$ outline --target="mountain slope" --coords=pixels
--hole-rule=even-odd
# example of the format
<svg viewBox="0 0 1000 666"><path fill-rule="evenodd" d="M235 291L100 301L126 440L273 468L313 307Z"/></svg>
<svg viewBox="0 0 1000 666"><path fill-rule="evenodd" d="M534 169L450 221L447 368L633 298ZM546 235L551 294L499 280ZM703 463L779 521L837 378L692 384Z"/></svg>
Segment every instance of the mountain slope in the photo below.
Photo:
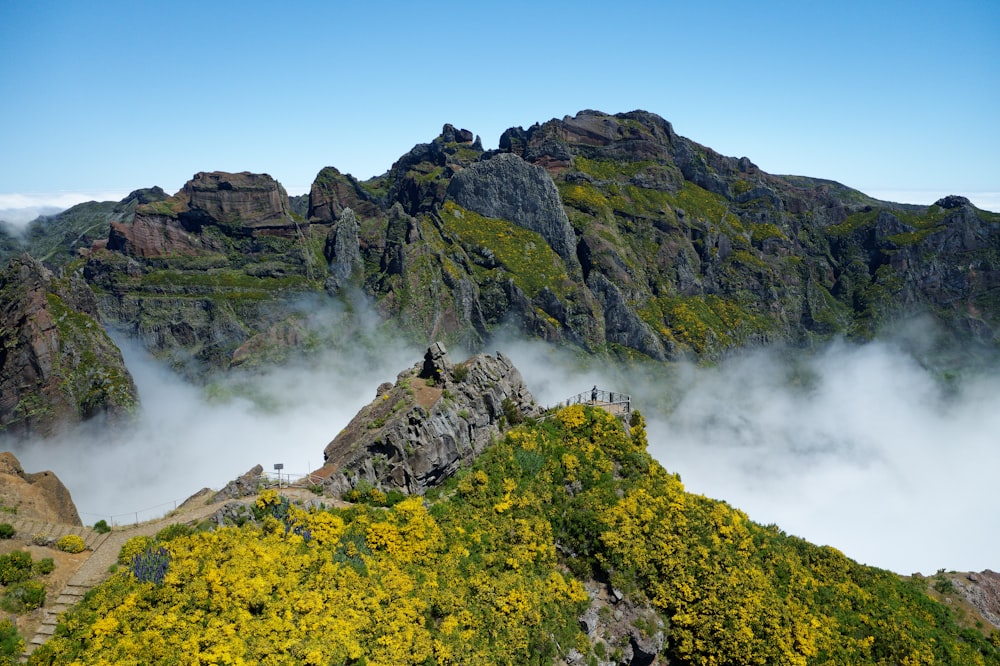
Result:
<svg viewBox="0 0 1000 666"><path fill-rule="evenodd" d="M0 373L0 430L19 436L52 434L67 425L100 418L112 421L124 419L137 407L138 398L133 381L116 346L105 333L99 319L93 293L75 273L59 279L27 254L9 263L0 276Z"/></svg>
<svg viewBox="0 0 1000 666"><path fill-rule="evenodd" d="M949 608L927 596L923 581L907 582L892 573L856 564L831 547L819 547L755 523L726 504L690 494L646 453L643 419L635 413L629 429L605 411L575 404L539 422L516 428L424 500L373 492L358 497L390 508L359 504L347 509L297 508L268 490L242 525L156 542L66 616L53 638L31 656L30 664L95 663L133 659L151 663L179 663L183 659L217 663L382 664L468 663L771 664L1000 663L1000 634L960 628Z"/></svg>

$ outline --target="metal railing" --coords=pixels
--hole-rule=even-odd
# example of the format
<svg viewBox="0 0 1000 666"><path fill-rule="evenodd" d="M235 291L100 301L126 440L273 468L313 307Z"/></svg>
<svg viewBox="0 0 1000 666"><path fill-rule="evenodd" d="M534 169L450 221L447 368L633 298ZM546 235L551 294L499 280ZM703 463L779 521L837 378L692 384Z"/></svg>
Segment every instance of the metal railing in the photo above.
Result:
<svg viewBox="0 0 1000 666"><path fill-rule="evenodd" d="M91 524L102 519L111 527L123 527L127 525L138 525L139 523L162 518L174 511L190 497L171 500L155 505L136 510L117 513L98 513L79 511L79 515L85 524ZM283 471L279 472L263 472L260 477L260 487L265 488L306 488L323 484L324 478L311 473L298 474Z"/></svg>
<svg viewBox="0 0 1000 666"><path fill-rule="evenodd" d="M300 474L281 471L279 472L263 472L261 475L261 482L264 487L290 487L307 488L311 486L322 485L324 481L324 477L309 473Z"/></svg>
<svg viewBox="0 0 1000 666"><path fill-rule="evenodd" d="M625 417L631 414L632 408L630 395L623 393L595 388L578 394L555 406L560 407L576 404L584 404L602 408L616 416Z"/></svg>

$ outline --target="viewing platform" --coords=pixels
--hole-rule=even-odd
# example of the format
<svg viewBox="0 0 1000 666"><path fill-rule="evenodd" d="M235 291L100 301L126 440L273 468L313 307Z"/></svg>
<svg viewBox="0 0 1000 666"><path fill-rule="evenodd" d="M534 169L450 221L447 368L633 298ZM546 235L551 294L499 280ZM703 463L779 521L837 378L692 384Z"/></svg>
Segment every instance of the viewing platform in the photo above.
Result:
<svg viewBox="0 0 1000 666"><path fill-rule="evenodd" d="M602 408L617 417L627 421L631 415L632 409L631 396L625 393L598 389L595 385L593 389L575 395L560 403L554 407L558 408L578 404L582 404Z"/></svg>

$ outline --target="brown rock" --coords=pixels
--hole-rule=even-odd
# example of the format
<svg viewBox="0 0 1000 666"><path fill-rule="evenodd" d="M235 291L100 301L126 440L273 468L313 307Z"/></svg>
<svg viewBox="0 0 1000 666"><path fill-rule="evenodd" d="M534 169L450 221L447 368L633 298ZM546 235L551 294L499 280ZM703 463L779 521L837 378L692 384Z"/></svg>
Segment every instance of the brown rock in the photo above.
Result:
<svg viewBox="0 0 1000 666"><path fill-rule="evenodd" d="M46 471L26 474L12 452L0 452L0 502L5 508L16 511L16 516L54 523L74 525L81 525L82 523L69 491L52 471Z"/></svg>
<svg viewBox="0 0 1000 666"><path fill-rule="evenodd" d="M978 610L980 614L996 628L1000 630L1000 574L988 569L978 573L970 573L962 577L952 577L951 579L959 593L973 606Z"/></svg>
<svg viewBox="0 0 1000 666"><path fill-rule="evenodd" d="M290 215L287 193L281 185L267 174L212 172L202 172L186 183L180 195L187 197L190 214L210 220L220 226L243 231L277 230L294 231L294 223Z"/></svg>
<svg viewBox="0 0 1000 666"><path fill-rule="evenodd" d="M241 236L267 234L292 236L298 231L295 220L291 217L287 193L281 185L267 174L212 172L199 172L180 191L168 199L139 206L133 220L112 223L107 248L130 256L147 258L223 251L224 247L220 240L201 233L206 226L216 226L229 236Z"/></svg>

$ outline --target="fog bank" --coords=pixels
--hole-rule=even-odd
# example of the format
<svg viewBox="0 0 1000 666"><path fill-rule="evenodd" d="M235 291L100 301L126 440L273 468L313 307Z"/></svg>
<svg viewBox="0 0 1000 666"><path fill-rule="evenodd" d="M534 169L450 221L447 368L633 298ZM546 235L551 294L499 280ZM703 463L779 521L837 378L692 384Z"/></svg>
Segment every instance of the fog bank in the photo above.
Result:
<svg viewBox="0 0 1000 666"><path fill-rule="evenodd" d="M1000 375L985 370L946 386L897 345L879 342L858 346L834 343L818 354L759 351L739 355L711 368L684 366L649 373L585 364L578 358L534 344L515 345L509 353L540 401L551 404L598 384L603 388L632 393L633 402L648 420L650 453L669 470L680 474L687 490L727 501L761 524L775 523L787 533L836 547L855 560L902 573L1000 568L1000 532L996 528L1000 497L993 487L1000 458Z"/></svg>
<svg viewBox="0 0 1000 666"><path fill-rule="evenodd" d="M26 471L53 470L70 490L84 523L91 524L101 519L126 524L162 515L205 486L216 490L259 463L270 473L275 463L283 463L285 472L299 477L322 466L323 449L364 405L374 399L377 386L423 358L421 351L397 344L390 346L364 339L346 350L328 352L288 366L257 373L239 373L220 378L207 389L189 383L151 357L137 342L115 336L138 387L142 409L136 425L94 435L81 430L57 440L33 442L14 449Z"/></svg>
<svg viewBox="0 0 1000 666"><path fill-rule="evenodd" d="M992 485L1000 460L1000 374L985 369L946 385L899 346L884 341L861 346L834 344L814 354L769 350L741 354L708 368L687 364L628 367L512 337L493 341L487 351L500 350L517 365L539 404L552 406L593 386L632 395L634 405L647 417L650 451L669 471L680 473L687 490L727 501L761 524L774 523L788 533L838 548L853 559L906 574L917 571L1000 569L1000 532L995 529L1000 500ZM358 330L342 332L343 347L282 368L250 374L236 373L207 390L189 384L154 360L133 341L118 340L137 383L143 407L137 427L94 436L79 433L57 441L35 442L15 450L26 471L54 470L70 490L86 524L103 518L123 524L158 516L203 487L218 489L259 462L269 472L277 462L295 476L321 466L323 448L375 394L377 386L422 360L424 350L389 340L377 331L373 317ZM464 360L465 352L451 348L452 361Z"/></svg>

